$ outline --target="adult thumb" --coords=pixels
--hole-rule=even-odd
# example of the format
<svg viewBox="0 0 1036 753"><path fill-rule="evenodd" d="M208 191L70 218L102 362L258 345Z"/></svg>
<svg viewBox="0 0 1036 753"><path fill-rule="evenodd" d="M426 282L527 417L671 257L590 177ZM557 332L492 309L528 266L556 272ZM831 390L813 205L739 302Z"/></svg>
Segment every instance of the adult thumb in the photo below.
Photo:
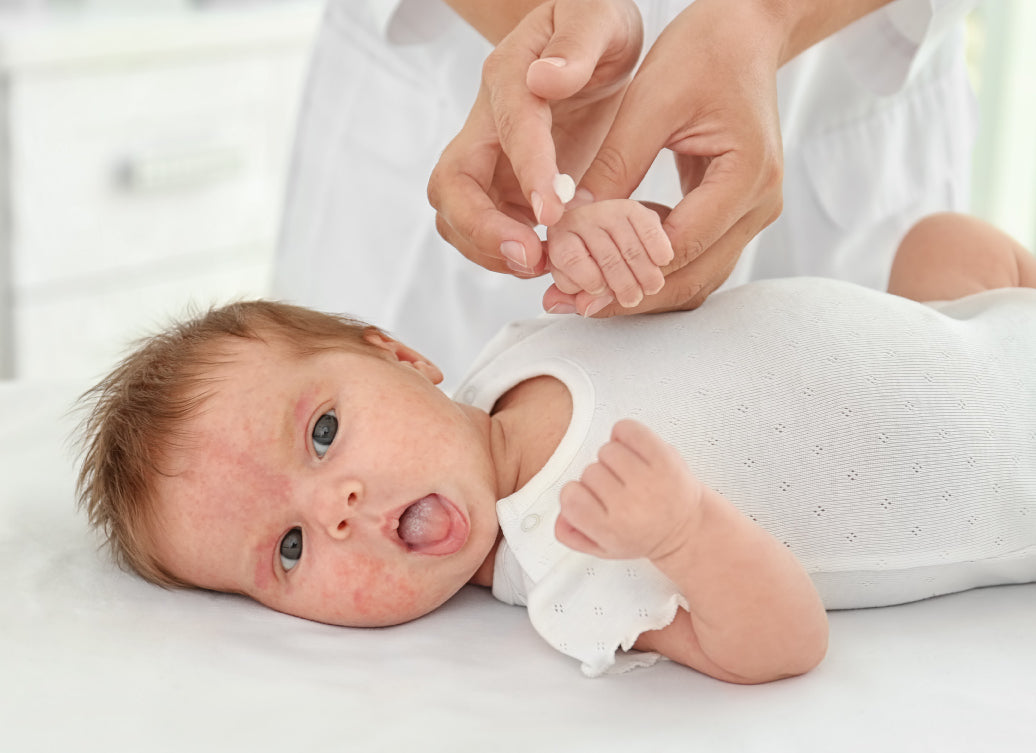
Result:
<svg viewBox="0 0 1036 753"><path fill-rule="evenodd" d="M602 144L579 184L580 194L588 193L596 200L628 198L642 181L658 154L665 145L665 138L656 136L650 128L650 122L645 122L639 117L644 110L629 105L630 101L628 96L619 108L611 127Z"/></svg>
<svg viewBox="0 0 1036 753"><path fill-rule="evenodd" d="M610 5L603 12L596 0L568 0L552 4L552 31L546 44L528 68L525 84L533 94L548 100L559 100L573 96L587 85L596 72L607 83L624 78L632 69L639 57L642 41L642 28L639 12L633 4L623 10Z"/></svg>

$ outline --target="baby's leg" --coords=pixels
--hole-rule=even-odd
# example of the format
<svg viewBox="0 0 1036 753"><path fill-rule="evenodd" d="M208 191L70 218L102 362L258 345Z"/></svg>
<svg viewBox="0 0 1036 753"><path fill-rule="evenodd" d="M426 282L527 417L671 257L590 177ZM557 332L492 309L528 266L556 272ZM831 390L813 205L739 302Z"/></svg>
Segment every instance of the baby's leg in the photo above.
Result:
<svg viewBox="0 0 1036 753"><path fill-rule="evenodd" d="M995 227L977 218L953 213L942 213L922 219L907 234L898 248L889 279L888 292L919 301L951 300L986 290L1005 287L1036 287L1036 259L1015 240Z"/></svg>

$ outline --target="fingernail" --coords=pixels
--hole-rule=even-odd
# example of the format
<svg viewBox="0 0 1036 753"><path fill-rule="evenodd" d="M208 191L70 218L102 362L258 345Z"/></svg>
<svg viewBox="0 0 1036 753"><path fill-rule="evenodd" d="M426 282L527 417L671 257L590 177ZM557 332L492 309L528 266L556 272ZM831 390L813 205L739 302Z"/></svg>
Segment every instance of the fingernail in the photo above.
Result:
<svg viewBox="0 0 1036 753"><path fill-rule="evenodd" d="M571 304L558 302L554 305L546 312L550 314L573 314L577 312L577 309Z"/></svg>
<svg viewBox="0 0 1036 753"><path fill-rule="evenodd" d="M524 245L519 242L513 241L503 241L500 246L500 252L509 261L523 270L528 270L526 251Z"/></svg>
<svg viewBox="0 0 1036 753"><path fill-rule="evenodd" d="M537 224L542 224L540 218L543 206L543 202L542 198L538 192L533 191L530 196L531 207L532 207Z"/></svg>
<svg viewBox="0 0 1036 753"><path fill-rule="evenodd" d="M518 275L527 276L535 276L534 270L530 268L518 265L509 261L505 263L509 270Z"/></svg>
<svg viewBox="0 0 1036 753"><path fill-rule="evenodd" d="M587 307L583 314L584 317L590 317L602 310L614 300L611 296L605 296L594 299Z"/></svg>
<svg viewBox="0 0 1036 753"><path fill-rule="evenodd" d="M549 64L558 68L561 68L567 65L567 60L563 58L559 57L547 57L545 58L540 58L539 61L549 63Z"/></svg>

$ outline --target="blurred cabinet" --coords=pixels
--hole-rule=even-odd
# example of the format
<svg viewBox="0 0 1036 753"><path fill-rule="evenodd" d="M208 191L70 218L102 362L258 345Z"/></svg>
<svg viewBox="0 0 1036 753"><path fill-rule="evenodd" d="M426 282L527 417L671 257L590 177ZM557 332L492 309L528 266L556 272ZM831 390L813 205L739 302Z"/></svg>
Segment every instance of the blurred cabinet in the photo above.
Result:
<svg viewBox="0 0 1036 753"><path fill-rule="evenodd" d="M266 5L250 3L234 10L189 10L125 17L58 14L0 26L0 366L0 376L41 377L60 375L95 376L110 368L129 341L181 314L190 303L200 307L238 297L262 295L267 287L296 112L321 3L300 0Z"/></svg>

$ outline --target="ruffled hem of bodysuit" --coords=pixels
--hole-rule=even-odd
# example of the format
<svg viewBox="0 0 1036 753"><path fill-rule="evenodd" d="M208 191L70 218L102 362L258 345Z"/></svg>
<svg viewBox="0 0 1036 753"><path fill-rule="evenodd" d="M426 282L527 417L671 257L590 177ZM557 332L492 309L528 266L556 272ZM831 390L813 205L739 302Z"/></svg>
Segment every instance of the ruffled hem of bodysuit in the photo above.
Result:
<svg viewBox="0 0 1036 753"><path fill-rule="evenodd" d="M622 638L616 641L610 652L602 652L595 662L582 661L581 670L586 677L593 678L608 674L623 674L635 669L653 666L660 660L668 660L664 656L656 652L639 651L632 648L642 633L653 630L663 629L672 623L679 608L688 609L688 604L682 594L672 594L664 606L662 615L657 615L655 619L645 618L642 623L632 626Z"/></svg>

